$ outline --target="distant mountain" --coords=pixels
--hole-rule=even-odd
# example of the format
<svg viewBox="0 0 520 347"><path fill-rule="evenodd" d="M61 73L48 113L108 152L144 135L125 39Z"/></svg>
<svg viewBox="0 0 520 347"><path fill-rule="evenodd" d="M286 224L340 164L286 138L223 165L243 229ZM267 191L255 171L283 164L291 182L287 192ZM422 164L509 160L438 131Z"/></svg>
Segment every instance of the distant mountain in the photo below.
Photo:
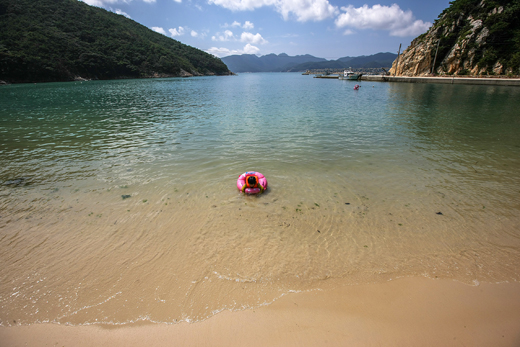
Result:
<svg viewBox="0 0 520 347"><path fill-rule="evenodd" d="M398 54L390 53L379 53L369 56L349 57L345 57L334 60L314 63L310 62L293 66L289 71L303 71L317 69L341 69L350 67L358 69L361 68L378 68L385 67L383 68L391 67L393 62L396 58Z"/></svg>
<svg viewBox="0 0 520 347"><path fill-rule="evenodd" d="M237 73L244 72L274 72L289 71L293 66L307 62L323 62L327 60L323 58L318 58L311 55L306 55L290 56L284 53L278 55L274 54L270 54L260 57L251 54L235 55L222 58L222 60L227 66L229 70Z"/></svg>
<svg viewBox="0 0 520 347"><path fill-rule="evenodd" d="M348 63L337 61L339 60L330 60L332 61L312 62L308 62L292 66L286 71L291 72L297 72L309 70L313 70L318 69L316 70L329 69L340 69L348 67L352 67Z"/></svg>
<svg viewBox="0 0 520 347"><path fill-rule="evenodd" d="M238 72L261 72L265 70L265 65L260 59L260 58L255 55L251 54L246 54L242 55L232 55L221 59L228 67L231 71Z"/></svg>
<svg viewBox="0 0 520 347"><path fill-rule="evenodd" d="M345 57L330 61L323 58L318 58L310 55L289 56L283 53L278 55L272 54L259 57L250 54L238 55L234 55L222 58L222 60L228 67L232 71L237 73L244 72L291 72L304 71L314 69L341 69L349 67L356 68L372 68L391 67L392 63L396 58L398 54L390 53L378 53L370 56L350 57Z"/></svg>
<svg viewBox="0 0 520 347"><path fill-rule="evenodd" d="M372 68L391 67L393 61L397 58L397 54L393 53L385 52L387 53L378 53L373 55L367 56L361 56L352 58L347 61L350 67L355 68ZM341 61L343 58L337 59Z"/></svg>
<svg viewBox="0 0 520 347"><path fill-rule="evenodd" d="M356 57L347 57L349 56L337 59L337 61L346 62L347 62L355 58Z"/></svg>
<svg viewBox="0 0 520 347"><path fill-rule="evenodd" d="M199 75L225 75L231 73L221 60L201 50L188 46L149 29L128 18L97 7L90 6L78 0L0 0L0 80L11 82L39 82L72 80L76 78L99 79L180 76Z"/></svg>

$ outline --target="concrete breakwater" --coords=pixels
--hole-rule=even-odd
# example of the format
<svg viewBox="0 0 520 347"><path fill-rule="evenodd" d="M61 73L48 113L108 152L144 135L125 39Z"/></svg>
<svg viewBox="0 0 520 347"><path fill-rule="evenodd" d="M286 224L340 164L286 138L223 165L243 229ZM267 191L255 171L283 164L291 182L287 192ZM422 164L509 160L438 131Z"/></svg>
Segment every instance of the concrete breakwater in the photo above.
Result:
<svg viewBox="0 0 520 347"><path fill-rule="evenodd" d="M361 75L361 80L369 81L392 82L419 83L427 83L450 84L458 84L481 85L491 85L514 86L520 86L520 78L490 78L452 77L418 77L396 76L374 75Z"/></svg>

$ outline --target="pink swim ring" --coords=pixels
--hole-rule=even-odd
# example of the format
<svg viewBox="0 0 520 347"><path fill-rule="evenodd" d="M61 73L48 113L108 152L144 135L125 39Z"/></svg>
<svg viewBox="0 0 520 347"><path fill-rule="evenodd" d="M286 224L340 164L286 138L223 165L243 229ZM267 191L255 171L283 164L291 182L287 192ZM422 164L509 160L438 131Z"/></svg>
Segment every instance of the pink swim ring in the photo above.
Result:
<svg viewBox="0 0 520 347"><path fill-rule="evenodd" d="M256 194L261 193L267 188L268 184L266 179L264 175L258 172L250 171L251 172L246 172L238 177L237 186L238 190L247 194Z"/></svg>

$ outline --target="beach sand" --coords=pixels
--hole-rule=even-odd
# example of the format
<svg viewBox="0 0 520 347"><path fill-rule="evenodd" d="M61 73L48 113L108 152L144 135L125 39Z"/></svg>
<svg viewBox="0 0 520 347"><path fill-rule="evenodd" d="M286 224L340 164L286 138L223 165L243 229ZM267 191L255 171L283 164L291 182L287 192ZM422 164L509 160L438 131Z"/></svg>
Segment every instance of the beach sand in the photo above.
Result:
<svg viewBox="0 0 520 347"><path fill-rule="evenodd" d="M0 328L0 346L229 346L520 346L520 283L482 284L474 287L450 280L436 280L424 278L404 278L384 283L348 286L339 288L285 295L270 305L248 310L232 312L224 311L202 322L195 323L161 324L146 323L113 327L105 325L77 326L64 326L53 324L41 324Z"/></svg>

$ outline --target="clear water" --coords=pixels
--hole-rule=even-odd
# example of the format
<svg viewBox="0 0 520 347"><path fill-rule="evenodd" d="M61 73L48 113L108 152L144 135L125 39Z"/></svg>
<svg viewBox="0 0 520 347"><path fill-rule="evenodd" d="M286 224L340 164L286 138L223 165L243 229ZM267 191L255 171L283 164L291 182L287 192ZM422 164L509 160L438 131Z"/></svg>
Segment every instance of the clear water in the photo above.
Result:
<svg viewBox="0 0 520 347"><path fill-rule="evenodd" d="M203 320L221 311L252 308L269 303L287 293L337 286L379 282L406 276L450 278L470 284L520 280L520 89L507 87L383 83L363 82L357 92L350 81L322 80L296 74L244 74L239 76L12 85L0 87L0 262L0 324L4 326L48 322L67 324L123 324L140 320L168 323ZM270 185L266 194L246 197L236 190L236 180L241 173L252 170L264 173Z"/></svg>

